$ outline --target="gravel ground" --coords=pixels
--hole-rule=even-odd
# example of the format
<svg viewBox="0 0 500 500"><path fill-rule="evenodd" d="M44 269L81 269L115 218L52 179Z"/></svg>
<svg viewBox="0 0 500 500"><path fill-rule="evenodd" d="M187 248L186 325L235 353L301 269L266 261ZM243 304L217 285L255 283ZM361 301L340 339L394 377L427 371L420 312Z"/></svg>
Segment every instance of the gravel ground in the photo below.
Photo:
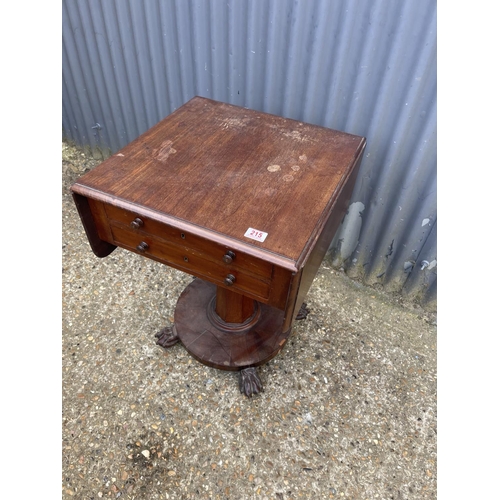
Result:
<svg viewBox="0 0 500 500"><path fill-rule="evenodd" d="M172 321L176 300L192 277L118 248L103 260L92 254L69 191L70 183L100 162L64 142L63 151L62 398L62 499L277 499L433 499L437 498L436 471L436 325L434 313L398 301L353 281L324 261L307 297L310 316L296 323L284 351L258 370L266 390L250 399L239 393L236 373L212 369L194 361L179 343L167 351L156 345L154 334Z"/></svg>

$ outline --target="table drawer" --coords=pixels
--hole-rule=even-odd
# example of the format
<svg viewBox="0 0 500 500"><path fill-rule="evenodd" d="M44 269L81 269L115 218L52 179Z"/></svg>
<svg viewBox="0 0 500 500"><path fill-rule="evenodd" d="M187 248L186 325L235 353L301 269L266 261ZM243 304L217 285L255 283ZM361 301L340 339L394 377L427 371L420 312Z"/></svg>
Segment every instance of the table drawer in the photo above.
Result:
<svg viewBox="0 0 500 500"><path fill-rule="evenodd" d="M197 251L185 246L179 245L144 232L139 232L124 226L111 223L110 227L114 242L120 246L173 267L221 286L228 286L236 292L252 295L263 300L267 300L269 296L270 284L270 279L252 275L240 269L206 259ZM232 285L227 285L226 280L231 275L234 279Z"/></svg>
<svg viewBox="0 0 500 500"><path fill-rule="evenodd" d="M198 236L158 221L112 205L105 205L106 214L110 222L117 222L129 227L138 234L147 234L190 249L206 259L222 264L227 269L236 269L266 278L271 278L273 269L272 264L265 261ZM226 262L229 256L230 261ZM131 227L132 222L135 227Z"/></svg>

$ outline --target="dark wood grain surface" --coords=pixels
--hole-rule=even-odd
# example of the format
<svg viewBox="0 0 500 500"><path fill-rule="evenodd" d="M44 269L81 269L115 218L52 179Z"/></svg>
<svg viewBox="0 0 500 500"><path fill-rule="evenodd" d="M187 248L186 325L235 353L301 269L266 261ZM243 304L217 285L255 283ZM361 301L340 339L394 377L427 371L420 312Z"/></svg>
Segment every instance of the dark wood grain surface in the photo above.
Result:
<svg viewBox="0 0 500 500"><path fill-rule="evenodd" d="M205 365L224 370L238 370L245 367L262 365L278 354L283 348L289 336L290 331L282 332L283 312L266 305L261 305L258 320L252 327L239 333L231 332L218 328L210 322L209 317L206 312L216 291L216 286L202 280L196 279L184 290L179 298L174 315L176 328L181 342L189 353Z"/></svg>
<svg viewBox="0 0 500 500"><path fill-rule="evenodd" d="M74 192L86 195L90 192L101 193L116 206L137 206L221 235L249 247L259 248L300 264L317 241L329 217L331 210L365 145L364 138L202 98L196 97L80 179L73 187ZM249 227L268 233L265 241L259 242L243 236Z"/></svg>

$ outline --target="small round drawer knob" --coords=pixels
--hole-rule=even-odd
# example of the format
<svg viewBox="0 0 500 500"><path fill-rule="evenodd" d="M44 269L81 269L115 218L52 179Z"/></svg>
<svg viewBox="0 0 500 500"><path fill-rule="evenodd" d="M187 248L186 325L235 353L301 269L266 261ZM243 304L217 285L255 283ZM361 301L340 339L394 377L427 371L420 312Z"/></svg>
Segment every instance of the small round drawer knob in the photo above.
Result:
<svg viewBox="0 0 500 500"><path fill-rule="evenodd" d="M234 275L230 274L228 274L225 279L224 281L227 286L232 286L234 283L236 279Z"/></svg>
<svg viewBox="0 0 500 500"><path fill-rule="evenodd" d="M130 224L131 227L135 229L139 229L145 223L139 218L135 218Z"/></svg>
<svg viewBox="0 0 500 500"><path fill-rule="evenodd" d="M146 251L149 247L149 245L145 242L143 241L136 247L138 251L142 252Z"/></svg>
<svg viewBox="0 0 500 500"><path fill-rule="evenodd" d="M234 252L231 251L227 251L225 255L224 255L222 259L224 263L228 264L232 263L235 258L236 257Z"/></svg>

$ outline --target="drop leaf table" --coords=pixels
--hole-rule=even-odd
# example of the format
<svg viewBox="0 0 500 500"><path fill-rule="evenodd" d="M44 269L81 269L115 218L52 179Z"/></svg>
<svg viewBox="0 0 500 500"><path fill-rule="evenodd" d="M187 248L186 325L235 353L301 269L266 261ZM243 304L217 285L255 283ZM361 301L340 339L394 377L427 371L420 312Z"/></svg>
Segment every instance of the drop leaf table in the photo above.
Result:
<svg viewBox="0 0 500 500"><path fill-rule="evenodd" d="M195 276L178 298L173 325L167 325L156 334L157 344L167 349L179 341L197 361L217 369L239 371L239 388L249 397L263 390L257 368L277 355L285 346L295 320L306 317L308 310L303 301L347 209L365 144L362 137L196 96L80 179L70 188L91 248L97 257L107 257L117 246Z"/></svg>

